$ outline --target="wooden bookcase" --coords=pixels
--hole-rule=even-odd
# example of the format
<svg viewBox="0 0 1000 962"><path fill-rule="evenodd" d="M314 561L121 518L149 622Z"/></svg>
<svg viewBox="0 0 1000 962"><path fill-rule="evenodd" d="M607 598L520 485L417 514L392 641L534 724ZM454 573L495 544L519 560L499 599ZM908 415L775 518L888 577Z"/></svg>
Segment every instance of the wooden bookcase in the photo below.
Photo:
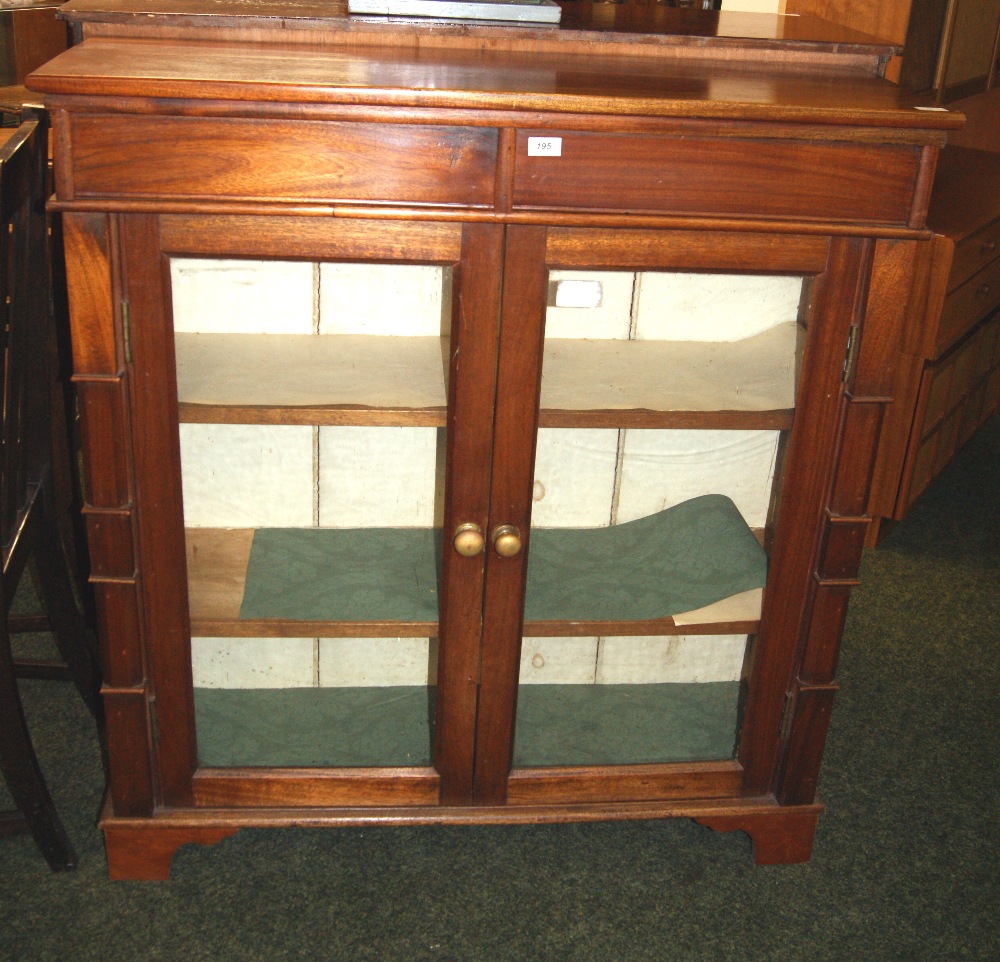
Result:
<svg viewBox="0 0 1000 962"><path fill-rule="evenodd" d="M64 9L83 41L32 76L52 115L83 432L88 526L104 659L110 786L103 822L113 878L164 878L180 844L216 842L244 826L523 822L687 816L718 830L750 833L758 863L807 860L821 807L815 792L834 691L840 633L868 522L865 513L876 449L937 156L956 115L931 111L880 77L889 51L817 20L677 11L654 6L566 4L560 29L353 21L337 5L151 5L138 0L74 0ZM425 524L324 525L280 526L186 526L181 435L202 424L321 432L427 430L441 438L440 514ZM676 431L774 432L776 457L761 522L749 523L723 491L724 467L692 498L598 526L533 527L534 465L544 432L609 431L636 447ZM254 334L225 312L213 332L175 331L173 264L196 258L434 267L446 285L441 330L387 338L367 329ZM792 316L734 337L688 308L686 335L553 336L552 279L578 271L736 279L793 278ZM208 692L194 684L192 635L250 639L263 650L300 635L338 643L336 660L429 637L423 684ZM519 685L522 638L578 639L611 638L625 665L610 684ZM738 678L720 685L658 683L650 655L681 638L741 637ZM386 475L405 470L389 451L368 486L375 501ZM216 480L221 502L239 498L235 466Z"/></svg>

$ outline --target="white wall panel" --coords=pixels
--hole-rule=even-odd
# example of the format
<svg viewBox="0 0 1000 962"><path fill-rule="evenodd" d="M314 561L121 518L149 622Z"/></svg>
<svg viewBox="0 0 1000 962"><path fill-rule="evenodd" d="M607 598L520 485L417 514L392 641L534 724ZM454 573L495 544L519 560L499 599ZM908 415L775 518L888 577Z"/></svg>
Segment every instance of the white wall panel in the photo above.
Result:
<svg viewBox="0 0 1000 962"><path fill-rule="evenodd" d="M521 684L594 684L597 664L598 638L565 638L549 637L545 638L523 638L519 680Z"/></svg>
<svg viewBox="0 0 1000 962"><path fill-rule="evenodd" d="M310 526L314 518L313 427L296 426L180 424L180 432L185 525L192 527Z"/></svg>
<svg viewBox="0 0 1000 962"><path fill-rule="evenodd" d="M779 433L770 431L660 431L635 429L625 432L624 449L617 515L619 523L647 516L691 498L710 493L725 494L733 500L750 527L762 527L766 522Z"/></svg>
<svg viewBox="0 0 1000 962"><path fill-rule="evenodd" d="M294 262L189 259L176 258L171 261L171 279L175 331L213 333L273 333L306 334L314 332L315 268L312 263Z"/></svg>
<svg viewBox="0 0 1000 962"><path fill-rule="evenodd" d="M310 638L216 638L194 637L192 641L192 664L195 687L210 688L272 688L309 687L315 684L315 640Z"/></svg>
<svg viewBox="0 0 1000 962"><path fill-rule="evenodd" d="M436 642L418 638L324 638L319 640L319 683L321 687L352 687L420 686L434 683L436 676Z"/></svg>
<svg viewBox="0 0 1000 962"><path fill-rule="evenodd" d="M638 276L635 337L641 339L723 341L739 340L780 324L797 320L802 284L802 277L685 273L644 272Z"/></svg>
<svg viewBox="0 0 1000 962"><path fill-rule="evenodd" d="M532 524L541 527L604 527L610 523L613 500L619 431L612 429L540 429L538 436L533 492Z"/></svg>
<svg viewBox="0 0 1000 962"><path fill-rule="evenodd" d="M601 639L596 674L596 681L603 684L686 683L739 680L741 674L747 639L745 635L693 636L607 637Z"/></svg>
<svg viewBox="0 0 1000 962"><path fill-rule="evenodd" d="M443 518L444 432L434 428L388 427L322 427L320 431L319 476L319 522L322 527L416 527L440 524Z"/></svg>
<svg viewBox="0 0 1000 962"><path fill-rule="evenodd" d="M549 277L549 306L547 310L545 332L547 338L590 338L599 339L612 338L627 339L630 331L634 282L634 273L608 272L551 271ZM562 308L554 306L554 288L560 281L571 281L577 279L601 281L603 295L601 305L593 308Z"/></svg>
<svg viewBox="0 0 1000 962"><path fill-rule="evenodd" d="M449 329L451 272L439 267L417 265L342 264L321 264L320 269L320 334L437 335Z"/></svg>

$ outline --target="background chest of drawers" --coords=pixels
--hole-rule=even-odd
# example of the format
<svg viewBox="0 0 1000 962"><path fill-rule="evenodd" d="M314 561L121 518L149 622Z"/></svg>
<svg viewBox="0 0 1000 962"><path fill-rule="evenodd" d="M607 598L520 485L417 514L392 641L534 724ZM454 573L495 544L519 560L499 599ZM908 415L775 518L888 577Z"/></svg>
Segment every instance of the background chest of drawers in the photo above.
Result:
<svg viewBox="0 0 1000 962"><path fill-rule="evenodd" d="M935 231L933 240L922 248L919 268L910 303L898 373L896 398L887 415L876 471L871 507L874 520L869 540L873 544L885 519L899 520L963 444L1000 405L1000 154L952 145L941 153L927 224Z"/></svg>

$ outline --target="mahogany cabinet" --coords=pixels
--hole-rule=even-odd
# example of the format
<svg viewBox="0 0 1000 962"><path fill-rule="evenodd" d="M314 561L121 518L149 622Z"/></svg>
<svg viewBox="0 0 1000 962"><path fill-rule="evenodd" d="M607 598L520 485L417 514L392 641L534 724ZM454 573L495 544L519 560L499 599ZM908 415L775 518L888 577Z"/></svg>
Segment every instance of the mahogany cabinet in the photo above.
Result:
<svg viewBox="0 0 1000 962"><path fill-rule="evenodd" d="M187 4L182 12L133 0L75 0L64 9L83 41L30 78L51 111L69 283L86 478L86 513L104 662L110 783L103 820L112 877L164 878L180 844L216 842L244 826L529 822L686 816L719 830L749 832L760 863L807 860L821 807L815 788L835 689L838 642L865 535L871 474L936 160L954 114L928 110L880 77L888 51L809 18L737 17L643 6L566 4L559 29L353 21L337 8ZM248 262L303 265L319 308L297 320L291 288L276 297L275 328L248 322L257 298L228 287L199 327L179 307L188 272ZM206 641L250 659L302 643L322 682L314 686L201 684L191 653ZM751 438L769 450L753 511L734 463L717 459L689 486L676 479L710 436L727 450ZM623 285L633 313L615 332L590 326L581 304L599 305ZM372 301L388 300L391 332L338 298L346 270ZM581 490L602 471L613 492L606 517L583 513ZM706 651L728 651L727 672L671 673L680 650L699 663ZM563 657L591 672L528 685L524 672ZM189 470L195 444L235 452L198 479ZM406 299L411 268L432 279L429 313ZM259 516L246 520L242 502L263 492ZM207 515L191 507L197 486L211 495ZM297 440L239 445L244 434ZM429 498L396 497L412 480ZM302 473L315 500L292 493Z"/></svg>

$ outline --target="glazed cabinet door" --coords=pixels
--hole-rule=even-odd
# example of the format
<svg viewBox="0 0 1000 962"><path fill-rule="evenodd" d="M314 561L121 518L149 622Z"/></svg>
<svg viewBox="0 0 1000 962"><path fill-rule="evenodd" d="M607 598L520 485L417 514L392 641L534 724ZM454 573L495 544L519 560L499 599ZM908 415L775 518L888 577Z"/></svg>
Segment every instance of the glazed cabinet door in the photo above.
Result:
<svg viewBox="0 0 1000 962"><path fill-rule="evenodd" d="M849 330L859 321L871 251L864 241L805 236L511 226L507 234L485 610L508 612L485 625L476 766L478 804L609 803L769 794L776 789L781 711L793 681L830 483Z"/></svg>
<svg viewBox="0 0 1000 962"><path fill-rule="evenodd" d="M471 798L486 528L502 234L500 227L274 217L164 215L111 217L107 251L117 271L125 429L122 440L133 464L129 476L141 645L135 646L131 699L144 701L150 728L150 800L159 805L428 805ZM111 647L133 644L113 627ZM133 807L131 786L115 809Z"/></svg>

